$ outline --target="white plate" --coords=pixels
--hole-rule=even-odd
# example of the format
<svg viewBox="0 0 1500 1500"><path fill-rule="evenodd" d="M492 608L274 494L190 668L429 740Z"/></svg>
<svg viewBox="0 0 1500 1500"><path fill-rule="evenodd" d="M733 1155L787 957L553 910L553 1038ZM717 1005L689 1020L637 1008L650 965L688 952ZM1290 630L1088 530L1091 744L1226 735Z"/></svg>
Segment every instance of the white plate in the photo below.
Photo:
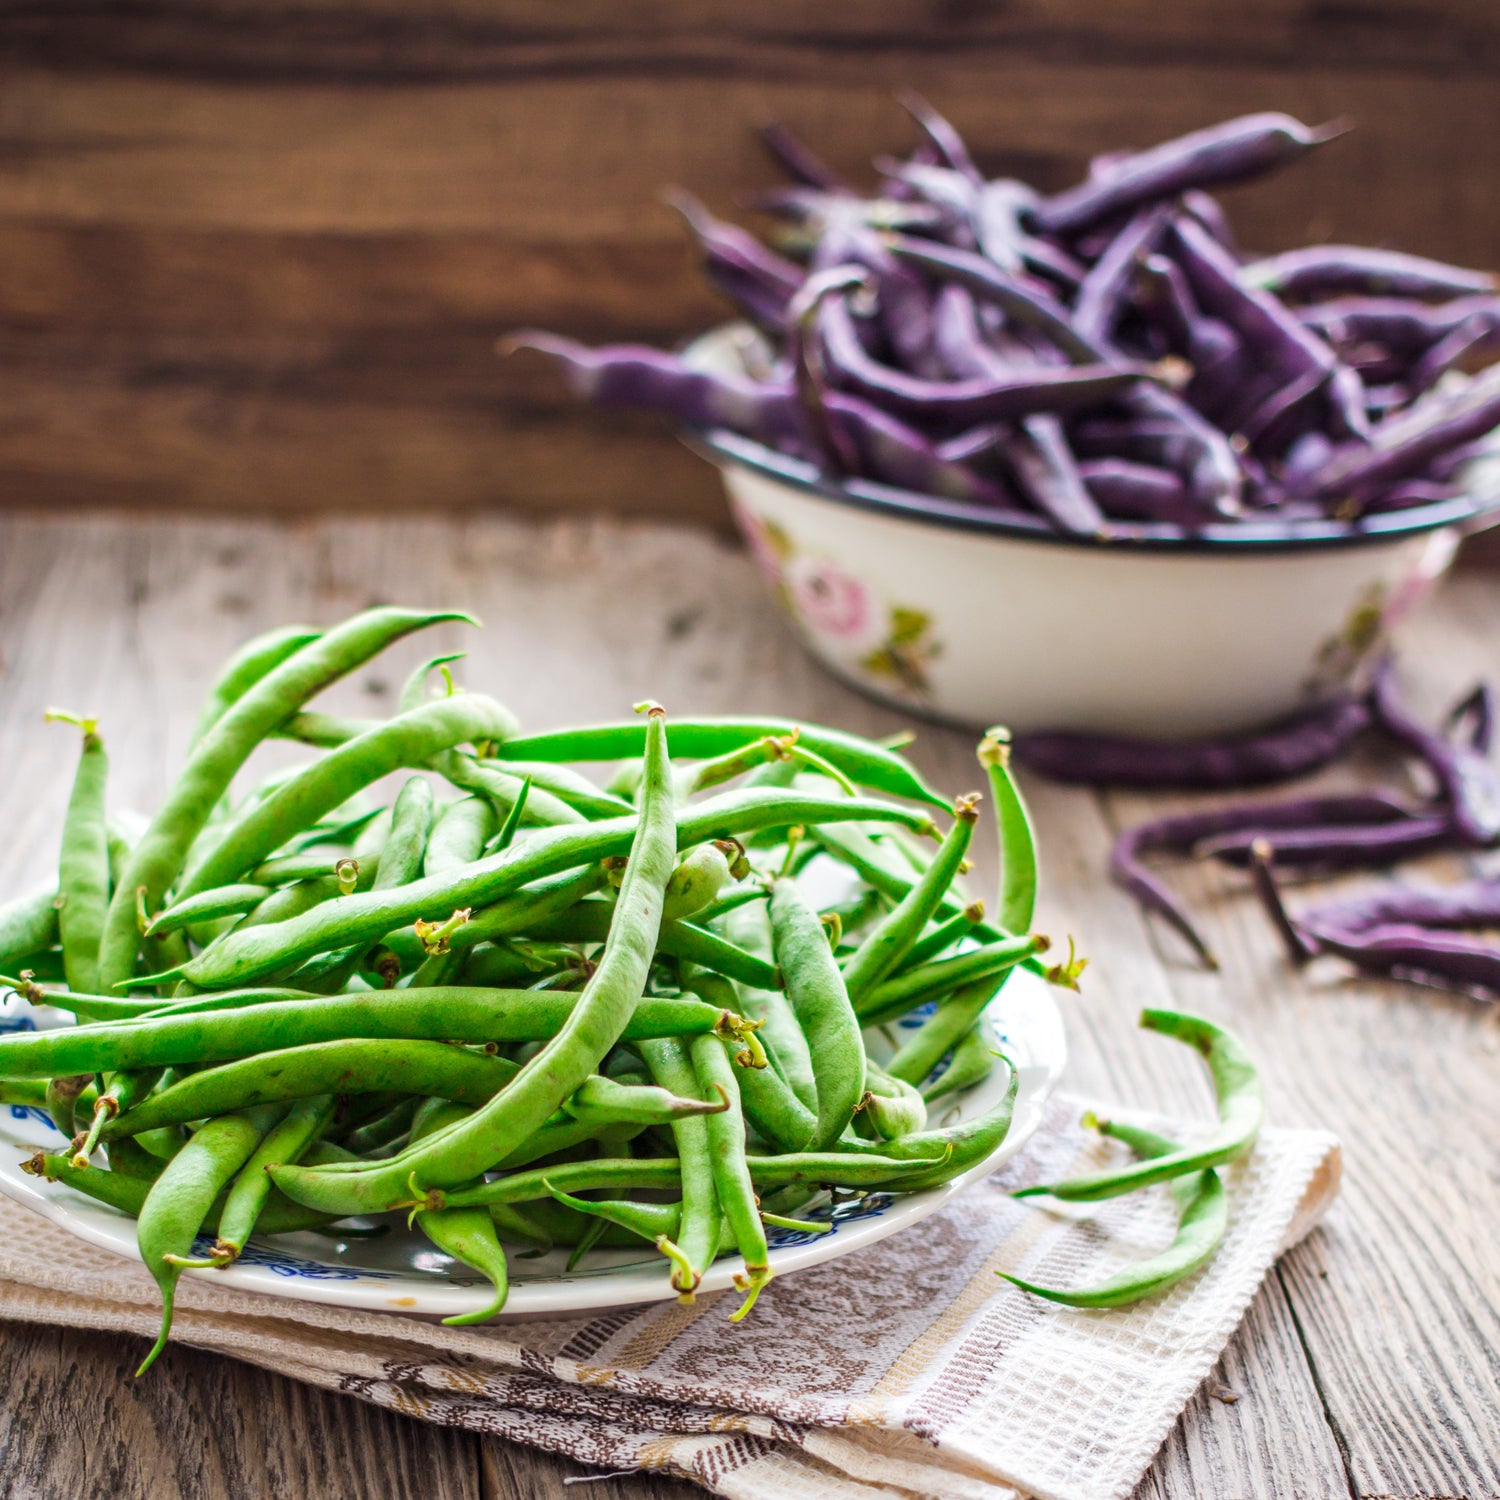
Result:
<svg viewBox="0 0 1500 1500"><path fill-rule="evenodd" d="M306 1232L253 1239L235 1265L218 1271L188 1271L235 1289L348 1307L439 1317L480 1309L489 1299L488 1284L390 1215L388 1232L375 1239L334 1240ZM1036 1130L1066 1061L1066 1042L1061 1015L1045 981L1018 969L993 1003L990 1014L1004 1049L1020 1071L1012 1129L993 1155L942 1187L907 1195L875 1192L830 1206L825 1197L808 1216L832 1221L833 1231L818 1235L772 1230L770 1264L778 1276L844 1255L919 1222L934 1213L966 1185L988 1174L1019 1151ZM531 1259L512 1256L506 1318L570 1315L670 1298L666 1263L643 1243L641 1249L597 1250L575 1272L566 1271L566 1250ZM23 1174L19 1162L38 1148L58 1149L60 1136L42 1110L0 1105L0 1191L98 1248L139 1260L133 1219L61 1185ZM989 1079L934 1109L934 1126L977 1117L997 1103L1007 1086L1006 1068L998 1066ZM32 1011L13 997L0 1008L0 1031L67 1022L60 1012ZM892 1038L920 1023L920 1014L868 1035L870 1054L879 1062L890 1056ZM728 1290L741 1262L726 1255L704 1274L703 1291Z"/></svg>

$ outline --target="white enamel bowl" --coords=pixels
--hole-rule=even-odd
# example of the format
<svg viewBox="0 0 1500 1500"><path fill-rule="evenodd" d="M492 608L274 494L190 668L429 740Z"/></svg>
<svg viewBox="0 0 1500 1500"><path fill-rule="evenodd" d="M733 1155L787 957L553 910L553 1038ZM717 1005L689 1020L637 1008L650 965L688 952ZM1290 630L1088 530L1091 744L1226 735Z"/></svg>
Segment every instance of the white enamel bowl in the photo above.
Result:
<svg viewBox="0 0 1500 1500"><path fill-rule="evenodd" d="M379 1238L335 1240L308 1233L253 1238L240 1260L228 1269L187 1271L216 1285L304 1301L437 1318L470 1311L488 1304L488 1284L404 1225L404 1215L387 1215ZM832 1205L821 1195L807 1217L832 1222L833 1230L819 1235L772 1230L770 1263L777 1276L842 1256L928 1218L965 1187L1015 1155L1040 1126L1046 1101L1066 1065L1066 1043L1061 1014L1044 981L1018 970L991 1006L990 1014L1004 1050L1019 1069L1018 1092L1012 1126L1001 1146L990 1156L942 1187L906 1196L874 1192ZM530 1260L512 1257L506 1318L569 1316L670 1298L666 1262L642 1241L641 1250L596 1250L577 1271L566 1271L566 1250ZM21 1171L20 1163L39 1147L56 1151L63 1141L42 1110L0 1104L0 1191L92 1245L138 1261L134 1220L63 1185L44 1182ZM989 1079L935 1108L933 1125L978 1117L1002 1100L1009 1078L999 1065ZM0 1006L0 1031L68 1023L62 1012L33 1011L14 996ZM868 1036L870 1054L878 1061L887 1060L903 1027L920 1025L920 1014ZM702 1285L706 1292L729 1290L740 1260L725 1256L709 1269Z"/></svg>
<svg viewBox="0 0 1500 1500"><path fill-rule="evenodd" d="M1500 520L1500 460L1472 465L1464 498L1367 519L1356 532L1331 523L1305 522L1276 537L1251 522L1220 525L1191 538L1140 525L1130 541L1066 538L971 507L861 481L830 483L809 465L727 432L689 434L688 443L719 466L737 524L808 651L836 675L864 691L911 711L976 729L1000 722L1018 731L1069 729L1177 738L1238 730L1276 719L1351 681L1449 566L1463 534ZM736 363L740 334L733 327L708 334L687 352L708 367Z"/></svg>

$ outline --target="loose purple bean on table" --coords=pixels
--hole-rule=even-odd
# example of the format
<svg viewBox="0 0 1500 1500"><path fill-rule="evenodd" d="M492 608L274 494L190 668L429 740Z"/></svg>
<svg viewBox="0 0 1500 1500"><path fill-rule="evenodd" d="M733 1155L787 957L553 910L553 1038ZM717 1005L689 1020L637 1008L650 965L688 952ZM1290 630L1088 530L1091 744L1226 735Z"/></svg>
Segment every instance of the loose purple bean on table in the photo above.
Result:
<svg viewBox="0 0 1500 1500"><path fill-rule="evenodd" d="M1242 254L1212 188L1287 166L1341 133L1273 113L1246 115L1146 149L1097 155L1080 185L1047 197L1015 178L988 179L955 126L923 99L902 96L921 138L905 158L879 157L874 190L857 188L779 124L764 128L763 141L794 182L741 199L781 219L770 249L681 194L675 197L702 249L706 277L760 333L741 374L692 370L690 362L628 346L595 352L531 334L514 342L552 355L581 397L609 406L654 411L689 429L726 430L822 467L831 480L871 480L1003 519L1020 517L1087 542L1186 536L1244 516L1266 537L1311 523L1357 531L1392 513L1451 503L1467 493L1462 463L1500 422L1500 394L1471 373L1500 348L1500 301L1493 276L1402 251L1343 245L1307 246L1255 258ZM794 327L788 306L806 275L846 267L867 273L859 298L825 297L811 326ZM819 368L822 406L794 399L785 373L797 362ZM825 411L837 396L863 404L839 423ZM975 429L1014 423L1019 435L970 438ZM953 293L964 292L978 309L955 318Z"/></svg>

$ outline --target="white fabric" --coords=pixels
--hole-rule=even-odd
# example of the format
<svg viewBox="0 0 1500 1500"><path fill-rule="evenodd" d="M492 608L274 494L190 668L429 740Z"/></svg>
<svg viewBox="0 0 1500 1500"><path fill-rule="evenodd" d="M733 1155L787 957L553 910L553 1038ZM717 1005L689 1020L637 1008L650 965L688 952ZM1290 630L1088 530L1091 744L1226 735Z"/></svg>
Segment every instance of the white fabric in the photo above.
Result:
<svg viewBox="0 0 1500 1500"><path fill-rule="evenodd" d="M1168 1242L1174 1226L1170 1198L1160 1189L1054 1213L1008 1193L1121 1159L1121 1148L1080 1128L1081 1101L1057 1099L1039 1136L1002 1174L968 1191L938 1216L862 1251L773 1282L744 1324L725 1322L735 1300L708 1296L689 1309L667 1302L585 1318L456 1329L390 1314L350 1311L232 1291L198 1275L182 1279L173 1337L422 1418L504 1436L562 1453L604 1470L664 1469L736 1500L863 1500L904 1494L946 1500L1115 1500L1131 1492L1198 1384L1209 1374L1276 1256L1310 1230L1338 1189L1339 1143L1325 1132L1267 1128L1249 1159L1225 1171L1231 1228L1213 1263L1160 1298L1125 1310L1078 1311L1039 1301L996 1277L1001 1268L1045 1284L1091 1284ZM0 1317L155 1335L159 1314L155 1289L143 1268L83 1244L19 1206L0 1202ZM1192 1129L1155 1120L1156 1128L1191 1140Z"/></svg>

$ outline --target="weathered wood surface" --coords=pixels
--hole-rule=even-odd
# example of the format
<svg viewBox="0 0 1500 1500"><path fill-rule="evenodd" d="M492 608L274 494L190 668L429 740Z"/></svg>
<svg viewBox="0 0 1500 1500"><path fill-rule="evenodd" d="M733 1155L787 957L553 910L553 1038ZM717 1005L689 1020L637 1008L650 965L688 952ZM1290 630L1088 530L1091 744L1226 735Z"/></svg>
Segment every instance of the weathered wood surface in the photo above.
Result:
<svg viewBox="0 0 1500 1500"><path fill-rule="evenodd" d="M1133 1028L1141 1004L1182 1005L1234 1023L1265 1064L1272 1119L1333 1127L1346 1142L1345 1192L1324 1226L1269 1279L1212 1381L1194 1400L1143 1483L1137 1500L1386 1497L1480 1500L1500 1494L1500 1203L1493 1143L1500 1046L1494 1010L1323 970L1289 974L1259 913L1232 877L1176 872L1225 962L1222 976L1199 974L1100 875L1111 829L1165 805L1165 799L1106 798L1033 784L1046 862L1044 930L1079 933L1093 958L1085 998L1071 1005L1071 1087L1139 1104L1202 1110L1208 1091L1192 1059ZM30 879L52 860L72 754L63 729L40 724L42 707L56 702L101 714L119 802L151 806L182 750L199 695L224 651L252 631L293 617L324 621L376 600L463 605L487 622L466 636L467 672L536 727L597 715L651 694L677 710L787 711L882 734L903 720L830 682L801 656L743 558L704 534L602 522L542 528L501 520L268 524L0 518L0 891ZM556 1497L577 1466L407 1420L175 1347L148 1381L131 1381L135 1342L14 1326L0 1329L0 1493L21 1497L110 1493L126 1500L209 1496ZM1413 693L1432 711L1480 673L1500 673L1500 595L1489 577L1459 577L1415 632ZM914 753L940 785L969 786L975 771L964 735L925 728ZM405 660L364 673L339 690L345 705L389 706ZM596 1500L686 1500L688 1487L634 1478L590 1484Z"/></svg>
<svg viewBox="0 0 1500 1500"><path fill-rule="evenodd" d="M1346 117L1358 130L1295 172L1232 196L1247 242L1275 248L1309 239L1350 238L1490 264L1500 243L1500 108L1495 87L1500 11L1484 0L1273 0L1266 4L922 0L867 6L797 0L545 5L535 0L311 0L293 5L201 0L175 5L71 2L0 8L0 503L116 502L229 509L507 506L551 513L603 509L724 519L714 479L653 423L581 413L527 361L497 361L492 340L513 326L540 323L587 337L673 339L718 317L660 189L677 182L730 211L736 192L775 181L751 127L780 116L852 173L911 138L891 93L916 87L954 117L986 167L1059 188L1097 151L1150 142L1241 110L1285 108L1315 120Z"/></svg>

